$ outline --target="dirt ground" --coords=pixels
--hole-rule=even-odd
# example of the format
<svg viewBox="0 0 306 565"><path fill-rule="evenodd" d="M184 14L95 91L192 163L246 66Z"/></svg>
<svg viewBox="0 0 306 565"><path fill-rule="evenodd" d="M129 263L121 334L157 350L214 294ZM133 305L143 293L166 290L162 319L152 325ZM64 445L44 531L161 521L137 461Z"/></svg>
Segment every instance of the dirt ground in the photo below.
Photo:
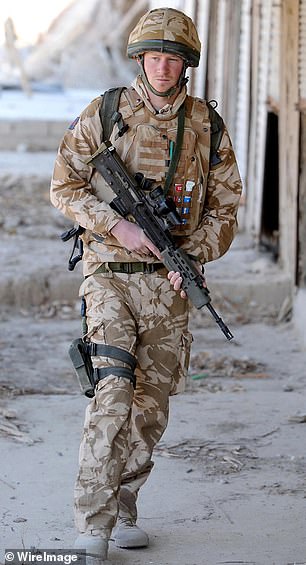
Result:
<svg viewBox="0 0 306 565"><path fill-rule="evenodd" d="M305 449L306 403L306 353L284 307L280 317L256 307L257 318L251 322L250 304L238 301L234 304L216 301L236 338L228 343L207 313L192 313L191 325L194 341L186 393L172 398L170 424L154 455L155 467L141 494L139 504L139 522L150 534L150 548L143 550L122 550L110 545L110 559L114 565L206 565L229 564L282 565L306 564L306 529L305 508L306 486ZM71 549L75 535L72 511L72 494L77 465L78 447L87 400L80 394L67 354L69 342L80 334L79 305L75 300L79 275L62 275L68 249L61 251L58 235L64 225L48 204L47 172L32 183L20 176L19 181L6 170L1 192L2 257L0 363L0 562L4 562L5 549L20 548ZM228 252L238 278L248 277L246 263L250 258L248 249L238 253ZM216 270L226 296L228 262ZM266 265L267 293L272 292L269 282L270 265ZM32 205L34 189L38 195L35 209ZM24 197L21 201L17 198L21 185ZM210 283L214 287L213 270Z"/></svg>

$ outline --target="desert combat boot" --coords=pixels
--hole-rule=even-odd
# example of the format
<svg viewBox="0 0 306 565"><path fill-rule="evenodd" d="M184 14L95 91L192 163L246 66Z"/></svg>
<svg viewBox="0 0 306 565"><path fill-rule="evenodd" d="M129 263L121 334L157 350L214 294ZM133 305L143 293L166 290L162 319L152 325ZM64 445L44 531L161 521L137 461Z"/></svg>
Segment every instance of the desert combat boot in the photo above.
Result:
<svg viewBox="0 0 306 565"><path fill-rule="evenodd" d="M149 544L149 538L146 532L144 531L136 525L137 519L137 507L136 503L137 497L137 493L131 492L126 486L121 486L119 497L119 510L116 524L112 532L111 539L117 547L124 548L134 548L147 547Z"/></svg>
<svg viewBox="0 0 306 565"><path fill-rule="evenodd" d="M135 521L129 517L122 517L118 516L117 523L113 530L111 538L114 542L117 547L124 548L134 548L147 547L149 544L149 538L146 532L137 526Z"/></svg>
<svg viewBox="0 0 306 565"><path fill-rule="evenodd" d="M95 536L88 534L79 534L74 544L74 548L79 555L86 555L86 565L111 565L110 561L107 559L108 553L108 540L103 538L99 536Z"/></svg>

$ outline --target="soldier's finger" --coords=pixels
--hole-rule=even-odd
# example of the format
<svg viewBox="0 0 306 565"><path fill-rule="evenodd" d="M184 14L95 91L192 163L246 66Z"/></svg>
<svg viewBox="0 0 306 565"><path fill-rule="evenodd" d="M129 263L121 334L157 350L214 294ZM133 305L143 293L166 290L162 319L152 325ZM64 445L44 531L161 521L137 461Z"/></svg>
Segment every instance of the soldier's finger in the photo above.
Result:
<svg viewBox="0 0 306 565"><path fill-rule="evenodd" d="M162 257L158 249L154 244L150 242L147 246L151 253L155 256L160 260L162 261Z"/></svg>
<svg viewBox="0 0 306 565"><path fill-rule="evenodd" d="M182 281L182 277L180 276L176 278L173 284L174 290L178 291L181 287Z"/></svg>
<svg viewBox="0 0 306 565"><path fill-rule="evenodd" d="M180 272L170 271L167 276L167 277L170 281L172 284L179 276L180 278L180 273L178 273Z"/></svg>

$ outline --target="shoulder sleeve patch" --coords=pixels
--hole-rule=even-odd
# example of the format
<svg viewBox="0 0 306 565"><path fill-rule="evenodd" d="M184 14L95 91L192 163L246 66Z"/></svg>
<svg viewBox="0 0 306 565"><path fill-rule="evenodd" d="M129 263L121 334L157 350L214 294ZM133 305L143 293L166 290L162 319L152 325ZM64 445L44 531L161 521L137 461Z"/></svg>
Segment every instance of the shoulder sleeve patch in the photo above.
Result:
<svg viewBox="0 0 306 565"><path fill-rule="evenodd" d="M79 115L78 117L74 119L72 123L70 124L68 128L69 130L73 130L78 122L79 120Z"/></svg>

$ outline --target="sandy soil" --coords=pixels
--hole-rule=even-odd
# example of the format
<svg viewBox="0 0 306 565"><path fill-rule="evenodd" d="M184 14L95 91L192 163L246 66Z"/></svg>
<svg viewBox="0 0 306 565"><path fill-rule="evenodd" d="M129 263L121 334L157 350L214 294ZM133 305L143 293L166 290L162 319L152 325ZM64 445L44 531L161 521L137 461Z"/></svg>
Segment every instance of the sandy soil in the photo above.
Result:
<svg viewBox="0 0 306 565"><path fill-rule="evenodd" d="M141 525L149 532L151 543L149 549L136 551L119 550L111 544L110 557L114 565L198 565L233 564L280 565L306 564L305 469L306 385L306 354L290 321L279 321L257 309L261 315L254 324L245 313L250 305L241 303L239 309L223 302L221 310L236 338L228 343L206 313L193 315L191 327L194 339L190 371L186 393L171 399L171 424L154 453L155 467L140 497L139 512ZM0 384L0 561L4 562L4 550L10 548L71 548L75 536L72 512L72 493L77 464L78 447L87 400L79 392L67 354L69 342L80 334L79 305L74 302L79 275L58 282L68 250L61 252L57 234L64 225L53 212L48 211L46 179L36 181L27 192L28 183L23 187L24 200L16 202L18 184L7 172L6 182L12 184L9 198L2 193L1 209L3 236L2 254ZM247 253L240 253L233 262L240 278L244 277ZM30 206L33 196L33 185L40 195L35 210ZM224 279L224 294L226 294L226 275L219 266L218 276Z"/></svg>
<svg viewBox="0 0 306 565"><path fill-rule="evenodd" d="M186 394L171 399L171 423L155 453L155 468L140 498L140 522L150 533L151 545L146 551L125 551L111 547L110 554L114 564L209 565L220 563L254 563L262 565L306 563L305 516L305 427L306 423L305 354L290 323L280 325L250 324L234 327L236 341L229 344L214 329L193 327L194 343L190 375ZM73 542L72 492L77 463L78 444L87 400L80 395L66 353L68 343L79 332L79 320L60 317L46 318L37 315L17 316L8 314L2 316L1 388L2 398L0 407L1 499L0 538L2 552L7 548L70 548Z"/></svg>

